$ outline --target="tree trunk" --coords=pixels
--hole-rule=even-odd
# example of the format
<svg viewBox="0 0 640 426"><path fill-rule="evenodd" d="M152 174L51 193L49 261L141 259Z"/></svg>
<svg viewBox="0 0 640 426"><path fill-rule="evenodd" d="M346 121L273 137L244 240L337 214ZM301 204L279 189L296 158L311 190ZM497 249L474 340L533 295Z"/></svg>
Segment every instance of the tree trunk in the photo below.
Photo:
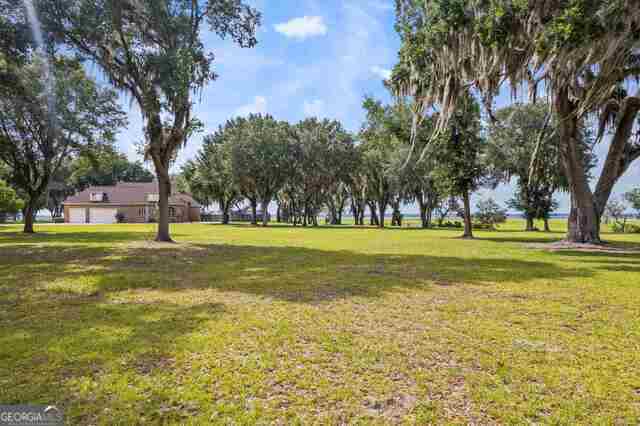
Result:
<svg viewBox="0 0 640 426"><path fill-rule="evenodd" d="M402 217L399 208L395 204L393 208L392 219L392 226L396 226L401 227L402 225Z"/></svg>
<svg viewBox="0 0 640 426"><path fill-rule="evenodd" d="M351 202L351 213L353 216L353 221L355 222L356 226L360 225L360 213L357 208L356 205Z"/></svg>
<svg viewBox="0 0 640 426"><path fill-rule="evenodd" d="M378 226L380 222L378 216L377 217L376 207L375 203L369 203L370 215L370 225L374 226Z"/></svg>
<svg viewBox="0 0 640 426"><path fill-rule="evenodd" d="M268 211L269 201L271 198L270 196L269 198L262 201L262 210L263 208L262 217L262 223L263 227L267 227L269 222L269 215Z"/></svg>
<svg viewBox="0 0 640 426"><path fill-rule="evenodd" d="M251 207L252 213L252 219L251 224L253 225L257 225L257 201L255 200L250 200Z"/></svg>
<svg viewBox="0 0 640 426"><path fill-rule="evenodd" d="M277 204L276 219L277 223L281 223L281 204L279 203Z"/></svg>
<svg viewBox="0 0 640 426"><path fill-rule="evenodd" d="M380 201L378 206L379 210L379 220L378 224L379 228L384 228L385 226L385 220L386 204L383 200L381 203Z"/></svg>
<svg viewBox="0 0 640 426"><path fill-rule="evenodd" d="M525 214L526 218L526 228L525 230L529 232L534 231L535 231L534 222L534 221L533 217L527 214Z"/></svg>
<svg viewBox="0 0 640 426"><path fill-rule="evenodd" d="M302 226L305 227L307 226L308 218L309 217L308 210L308 202L305 202L304 207L302 213L303 217L302 222Z"/></svg>
<svg viewBox="0 0 640 426"><path fill-rule="evenodd" d="M155 241L160 242L173 242L170 235L169 224L169 199L171 191L171 183L167 173L159 172L157 173L158 181L159 200L158 205L159 214L157 234Z"/></svg>
<svg viewBox="0 0 640 426"><path fill-rule="evenodd" d="M34 228L34 221L35 211L32 201L30 200L23 210L24 221L24 225L23 232L27 234L31 234L35 233Z"/></svg>
<svg viewBox="0 0 640 426"><path fill-rule="evenodd" d="M422 206L420 206L420 213L421 223L421 227L425 229L429 227L429 225L427 215L426 207Z"/></svg>
<svg viewBox="0 0 640 426"><path fill-rule="evenodd" d="M545 217L544 220L544 232L551 232L549 224L549 218Z"/></svg>
<svg viewBox="0 0 640 426"><path fill-rule="evenodd" d="M559 91L555 100L556 108L560 116L559 124L560 144L560 151L562 163L569 185L572 201L572 206L568 221L567 241L577 243L593 243L597 244L601 242L599 228L599 215L594 201L594 197L590 187L579 146L578 119L575 115L576 107L569 99L568 92L566 88Z"/></svg>
<svg viewBox="0 0 640 426"><path fill-rule="evenodd" d="M229 224L230 219L229 214L230 207L231 203L229 202L225 202L223 198L219 199L218 203L222 212L222 224L225 225Z"/></svg>
<svg viewBox="0 0 640 426"><path fill-rule="evenodd" d="M600 222L594 206L592 198L588 198L583 194L579 194L584 197L574 201L574 197L572 195L572 205L569 216L568 223L568 229L567 240L571 242L599 244L601 241L599 232Z"/></svg>
<svg viewBox="0 0 640 426"><path fill-rule="evenodd" d="M469 239L473 238L472 223L471 217L470 198L469 192L465 191L463 194L464 214L464 231L463 238L469 238Z"/></svg>

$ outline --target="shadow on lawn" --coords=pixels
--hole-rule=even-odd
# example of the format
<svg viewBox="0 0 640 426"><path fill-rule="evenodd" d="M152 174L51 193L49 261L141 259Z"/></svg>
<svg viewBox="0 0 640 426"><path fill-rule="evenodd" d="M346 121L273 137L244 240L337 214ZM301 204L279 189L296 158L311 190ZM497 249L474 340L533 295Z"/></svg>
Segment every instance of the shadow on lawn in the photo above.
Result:
<svg viewBox="0 0 640 426"><path fill-rule="evenodd" d="M0 392L0 400L10 404L26 403L54 403L64 410L70 404L82 406L84 400L95 402L96 395L89 391L78 391L78 384L86 380L101 381L106 373L113 374L119 371L130 371L142 376L165 372L172 367L175 354L180 348L180 339L200 328L202 323L209 321L224 313L223 304L204 304L196 306L180 306L167 303L141 304L107 304L98 296L33 306L37 313L25 316L20 315L20 310L3 314L0 318L0 323L7 324L0 332L0 373L6 380ZM79 413L78 423L85 424L95 423L90 417L91 413ZM32 306L27 303L22 308Z"/></svg>
<svg viewBox="0 0 640 426"><path fill-rule="evenodd" d="M166 291L207 288L253 294L291 302L316 303L351 297L378 297L389 291L428 287L431 283L462 284L490 284L504 282L525 283L537 279L560 280L592 276L591 269L561 268L557 264L539 261L487 258L467 259L441 256L364 254L348 251L326 251L297 247L267 247L201 244L168 246L143 243L136 247L93 248L81 245L50 247L30 245L0 246L0 267L7 270L4 286L8 293L28 292L34 298L47 298L51 294L64 294L67 288L71 298L88 294L103 294L139 288L151 288ZM74 282L85 280L90 281L87 291L74 292ZM50 286L57 280L63 281L63 286Z"/></svg>
<svg viewBox="0 0 640 426"><path fill-rule="evenodd" d="M367 224L362 226L350 224L340 225L321 224L318 226L307 225L306 227L301 225L293 226L292 224L282 223L270 223L266 228L277 229L292 229L310 231L333 230L338 230L342 229L347 230L351 230L355 229L362 230L400 231L415 231L456 230L456 228L423 228L419 226L415 226L407 227L408 226L398 227L386 226L382 229L376 226ZM238 222L234 222L229 224L215 223L204 223L208 226L235 228L240 228L259 229L264 228L261 224L255 225L250 223Z"/></svg>
<svg viewBox="0 0 640 426"><path fill-rule="evenodd" d="M180 351L180 341L226 313L225 305L198 295L188 304L176 302L185 290L212 290L241 293L288 302L315 304L356 297L380 297L389 292L410 289L428 289L432 282L451 285L500 283L504 281L526 283L536 279L571 280L592 275L591 269L560 268L556 264L537 261L493 259L465 259L454 257L361 254L348 251L324 251L306 248L217 245L159 245L133 242L131 246L109 247L92 247L82 244L59 246L8 244L0 245L0 268L3 278L0 289L0 376L8 379L0 391L0 400L10 403L33 402L56 403L63 407L82 407L83 401L105 397L90 390L81 391L83 381L109 380L108 375L132 373L142 376L171 370L174 358ZM96 423L91 413L75 412L71 417L79 423ZM144 298L148 289L160 291L160 299ZM171 399L168 395L154 395L156 402ZM98 404L110 405L107 399ZM35 394L41 401L32 401ZM81 288L88 281L88 289Z"/></svg>
<svg viewBox="0 0 640 426"><path fill-rule="evenodd" d="M39 231L34 234L25 234L21 232L4 232L0 233L0 245L5 246L9 244L31 244L54 243L66 243L70 242L77 243L112 243L134 241L153 240L155 233L149 232L122 232L107 230L99 232L91 231L66 232L44 231Z"/></svg>

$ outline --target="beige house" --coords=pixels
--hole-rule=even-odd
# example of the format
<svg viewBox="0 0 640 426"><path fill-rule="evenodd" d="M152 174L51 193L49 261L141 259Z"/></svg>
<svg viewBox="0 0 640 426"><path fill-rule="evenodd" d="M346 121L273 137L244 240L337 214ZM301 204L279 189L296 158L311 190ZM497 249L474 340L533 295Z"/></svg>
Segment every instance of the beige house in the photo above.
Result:
<svg viewBox="0 0 640 426"><path fill-rule="evenodd" d="M144 223L157 221L158 186L156 182L149 183L119 183L114 186L100 186L90 187L79 193L66 199L64 203L64 219L66 223L94 223L98 224L127 223ZM174 193L169 200L169 213L171 222L199 222L201 207L189 194L181 193Z"/></svg>

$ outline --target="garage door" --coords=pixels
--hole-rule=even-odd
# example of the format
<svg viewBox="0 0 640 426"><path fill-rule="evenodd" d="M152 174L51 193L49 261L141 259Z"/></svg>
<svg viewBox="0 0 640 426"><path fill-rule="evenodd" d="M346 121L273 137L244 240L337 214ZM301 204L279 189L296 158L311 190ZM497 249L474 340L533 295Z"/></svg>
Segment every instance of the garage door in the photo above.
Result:
<svg viewBox="0 0 640 426"><path fill-rule="evenodd" d="M84 208L70 208L69 211L69 222L72 223L85 223L86 221L86 213Z"/></svg>
<svg viewBox="0 0 640 426"><path fill-rule="evenodd" d="M89 212L90 223L101 224L112 224L117 222L116 217L117 209L109 208L91 208Z"/></svg>

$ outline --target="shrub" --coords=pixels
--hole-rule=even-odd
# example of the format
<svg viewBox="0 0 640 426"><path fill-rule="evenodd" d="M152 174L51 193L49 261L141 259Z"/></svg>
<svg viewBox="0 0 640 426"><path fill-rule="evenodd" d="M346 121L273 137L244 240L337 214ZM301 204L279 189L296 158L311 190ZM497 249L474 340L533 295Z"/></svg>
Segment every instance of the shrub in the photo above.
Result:
<svg viewBox="0 0 640 426"><path fill-rule="evenodd" d="M440 227L447 228L462 228L462 223L458 221L453 222L449 221L446 221L441 224L437 225Z"/></svg>
<svg viewBox="0 0 640 426"><path fill-rule="evenodd" d="M117 212L115 217L118 223L124 223L126 219L126 217L124 213L122 212Z"/></svg>
<svg viewBox="0 0 640 426"><path fill-rule="evenodd" d="M635 224L627 224L625 228L625 232L627 233L638 234L640 233L640 226Z"/></svg>
<svg viewBox="0 0 640 426"><path fill-rule="evenodd" d="M640 233L640 226L635 224L630 223L626 223L626 221L618 222L620 221L615 221L610 225L612 232L617 233L629 233L631 234Z"/></svg>
<svg viewBox="0 0 640 426"><path fill-rule="evenodd" d="M482 228L479 229L494 229L497 224L506 222L506 210L500 208L500 207L491 197L487 200L481 200L475 205L478 211L474 216L474 218Z"/></svg>

